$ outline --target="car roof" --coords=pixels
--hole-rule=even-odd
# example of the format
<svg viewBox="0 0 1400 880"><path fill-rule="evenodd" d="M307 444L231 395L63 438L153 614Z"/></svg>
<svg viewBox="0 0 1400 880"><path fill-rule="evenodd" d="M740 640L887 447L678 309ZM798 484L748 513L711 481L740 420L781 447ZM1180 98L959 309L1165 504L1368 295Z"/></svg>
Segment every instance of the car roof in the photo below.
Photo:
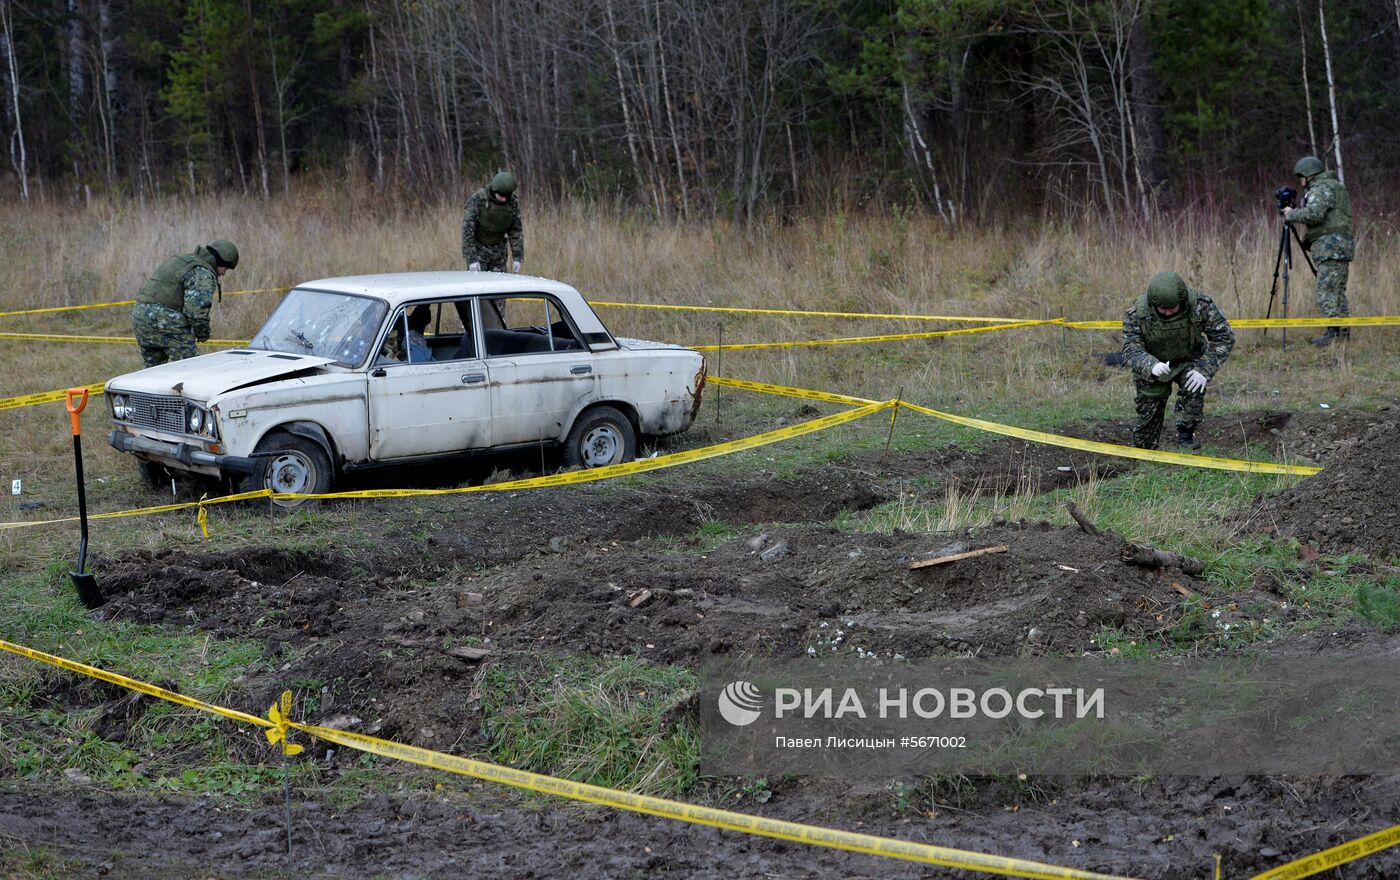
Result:
<svg viewBox="0 0 1400 880"><path fill-rule="evenodd" d="M576 289L564 283L534 276L490 272L441 271L435 272L395 273L327 278L300 283L294 288L371 296L387 301L392 309L404 303L439 298L478 295L529 293L550 294L556 297L572 317L577 328L593 350L616 347L610 334L590 305Z"/></svg>
<svg viewBox="0 0 1400 880"><path fill-rule="evenodd" d="M576 289L560 282L532 276L489 272L441 271L437 272L409 272L325 278L299 283L298 288L374 296L384 299L394 306L404 302L429 298L478 294L513 293L550 293L558 296L571 306L583 299Z"/></svg>

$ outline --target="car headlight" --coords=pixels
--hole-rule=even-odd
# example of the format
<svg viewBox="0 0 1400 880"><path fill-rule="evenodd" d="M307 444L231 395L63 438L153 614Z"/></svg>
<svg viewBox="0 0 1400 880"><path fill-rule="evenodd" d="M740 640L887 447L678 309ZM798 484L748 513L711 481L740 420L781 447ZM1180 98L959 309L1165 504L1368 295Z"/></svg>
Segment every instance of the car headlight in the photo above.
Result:
<svg viewBox="0 0 1400 880"><path fill-rule="evenodd" d="M203 430L205 421L205 411L197 407L191 407L189 411L188 422L188 431L192 434L198 434Z"/></svg>
<svg viewBox="0 0 1400 880"><path fill-rule="evenodd" d="M118 394L111 397L112 414L115 419L120 420L126 420L130 418L131 414L131 408L126 396Z"/></svg>

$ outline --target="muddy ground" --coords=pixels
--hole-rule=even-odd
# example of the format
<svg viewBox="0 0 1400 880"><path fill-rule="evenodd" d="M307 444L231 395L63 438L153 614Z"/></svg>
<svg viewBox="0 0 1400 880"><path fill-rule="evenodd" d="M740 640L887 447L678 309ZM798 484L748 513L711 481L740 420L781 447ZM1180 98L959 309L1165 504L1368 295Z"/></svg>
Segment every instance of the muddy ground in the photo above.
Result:
<svg viewBox="0 0 1400 880"><path fill-rule="evenodd" d="M990 491L1047 490L1130 472L1137 464L999 439L968 448L852 458L780 480L752 472L720 480L674 472L641 488L495 493L364 507L384 522L378 551L354 556L252 547L220 553L165 552L98 562L109 601L100 616L263 642L284 663L274 672L248 676L229 703L259 713L290 680L324 680L316 721L465 755L484 753L487 722L472 694L483 666L532 656L579 657L626 655L696 668L712 657L874 653L881 657L1064 655L1100 651L1093 637L1106 624L1152 639L1179 624L1183 591L1209 594L1211 587L1176 570L1142 569L1122 562L1119 539L1036 523L1006 523L958 534L859 534L825 525L840 513L866 510L912 488L939 498L949 485ZM0 789L0 845L47 846L77 859L80 876L183 877L343 876L656 876L957 876L944 872L576 806L528 804L481 784L461 792L382 794L345 808L299 792L295 800L295 853L286 856L278 798L248 805L217 799L37 789L11 780ZM741 808L775 816L1148 878L1204 877L1220 853L1228 876L1238 876L1388 825L1400 811L1400 779L1184 778L981 780L918 810L897 812L885 784L809 779L774 781L771 801ZM1384 478L1385 412L1326 411L1296 415L1260 412L1208 423L1206 443L1244 455L1262 448L1346 469L1374 453L1373 481ZM1394 641L1361 627L1329 640L1317 634L1276 648L1286 653L1395 651ZM75 688L55 671L43 695L57 709L119 703L123 695L92 687ZM1002 543L1009 551L955 564L911 571L913 560ZM1262 591L1236 601L1233 618L1287 614L1281 598ZM1371 858L1346 871L1347 878L1397 876L1400 854ZM1122 443L1128 425L1073 426L1065 432ZM333 773L355 758L314 747L307 755ZM120 740L133 709L104 717L101 735ZM729 525L734 536L706 541L697 531L715 520ZM1289 492L1330 491L1328 471ZM469 645L486 649L485 659L460 659L449 650ZM1373 482L1382 522L1396 504ZM250 736L246 758L260 761L266 751ZM703 800L724 786L721 780L694 793Z"/></svg>

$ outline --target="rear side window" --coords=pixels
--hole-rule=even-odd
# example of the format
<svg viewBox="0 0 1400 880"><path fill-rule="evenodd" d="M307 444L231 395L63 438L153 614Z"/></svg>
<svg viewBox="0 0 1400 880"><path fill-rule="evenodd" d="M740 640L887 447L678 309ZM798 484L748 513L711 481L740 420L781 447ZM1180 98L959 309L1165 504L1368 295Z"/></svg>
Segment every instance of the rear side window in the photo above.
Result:
<svg viewBox="0 0 1400 880"><path fill-rule="evenodd" d="M561 351L575 351L585 348L557 302L550 297L523 295L483 298L481 302L485 357L496 357L545 354Z"/></svg>

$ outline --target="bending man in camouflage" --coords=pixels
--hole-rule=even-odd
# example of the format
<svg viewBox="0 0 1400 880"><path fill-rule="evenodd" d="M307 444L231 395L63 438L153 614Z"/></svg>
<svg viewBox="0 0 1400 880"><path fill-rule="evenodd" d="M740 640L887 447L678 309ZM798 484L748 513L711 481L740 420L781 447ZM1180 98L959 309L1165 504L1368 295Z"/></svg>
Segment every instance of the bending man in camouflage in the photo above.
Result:
<svg viewBox="0 0 1400 880"><path fill-rule="evenodd" d="M197 356L196 341L206 341L211 335L209 316L214 297L219 291L219 278L237 265L240 256L235 245L227 240L218 240L197 248L194 253L175 255L162 262L151 278L140 290L132 313L135 335L146 367Z"/></svg>
<svg viewBox="0 0 1400 880"><path fill-rule="evenodd" d="M1156 448L1163 426L1165 411L1173 381L1178 385L1175 409L1179 447L1197 448L1193 434L1203 417L1206 386L1229 356L1234 344L1234 333L1218 306L1205 294L1188 288L1177 272L1156 273L1145 292L1123 316L1123 355L1133 374L1137 420L1133 435L1134 446L1146 449Z"/></svg>
<svg viewBox="0 0 1400 880"><path fill-rule="evenodd" d="M1306 229L1301 238L1317 269L1316 293L1319 312L1326 317L1348 317L1349 313L1346 286L1355 248L1349 194L1334 171L1325 171L1322 162L1315 157L1306 156L1295 165L1295 175L1305 189L1302 207L1284 209L1285 222L1305 225ZM1349 329L1333 326L1311 341L1316 345L1326 345L1349 338Z"/></svg>
<svg viewBox="0 0 1400 880"><path fill-rule="evenodd" d="M497 174L485 188L478 190L468 197L465 207L462 230L462 254L470 270L504 272L507 264L507 241L513 256L510 272L519 273L524 257L524 240L518 198L515 194L517 182L513 174L504 171Z"/></svg>

